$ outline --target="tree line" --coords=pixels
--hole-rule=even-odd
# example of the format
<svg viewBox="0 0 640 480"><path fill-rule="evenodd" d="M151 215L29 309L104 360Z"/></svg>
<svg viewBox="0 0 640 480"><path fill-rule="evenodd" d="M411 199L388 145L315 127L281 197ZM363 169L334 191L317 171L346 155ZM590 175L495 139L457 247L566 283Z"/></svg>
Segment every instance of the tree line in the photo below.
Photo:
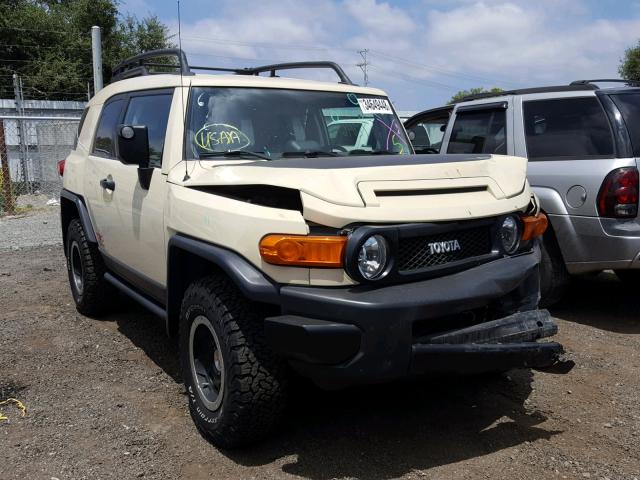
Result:
<svg viewBox="0 0 640 480"><path fill-rule="evenodd" d="M24 99L75 100L86 100L87 84L93 90L93 78L90 28L95 25L101 27L103 62L103 74L106 84L110 78L112 69L120 60L144 51L175 46L168 38L168 28L155 15L140 19L131 15L120 15L118 11L118 0L1 0L0 5L0 98L13 98L13 73L18 74L22 78Z"/></svg>

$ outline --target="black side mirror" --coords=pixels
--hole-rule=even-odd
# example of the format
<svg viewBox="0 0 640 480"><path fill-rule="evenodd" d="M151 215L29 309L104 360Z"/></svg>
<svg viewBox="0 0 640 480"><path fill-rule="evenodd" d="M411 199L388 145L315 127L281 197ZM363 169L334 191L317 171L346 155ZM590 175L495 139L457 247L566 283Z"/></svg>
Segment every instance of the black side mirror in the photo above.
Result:
<svg viewBox="0 0 640 480"><path fill-rule="evenodd" d="M126 164L133 164L138 165L138 175L140 183L143 189L148 189L150 184L154 168L149 166L150 160L148 134L147 126L118 125L118 150L121 161Z"/></svg>

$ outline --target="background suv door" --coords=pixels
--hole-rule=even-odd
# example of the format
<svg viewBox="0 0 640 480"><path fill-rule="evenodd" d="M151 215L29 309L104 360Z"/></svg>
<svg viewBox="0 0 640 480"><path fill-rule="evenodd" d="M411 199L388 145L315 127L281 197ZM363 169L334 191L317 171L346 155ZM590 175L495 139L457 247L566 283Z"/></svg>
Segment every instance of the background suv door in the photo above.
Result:
<svg viewBox="0 0 640 480"><path fill-rule="evenodd" d="M514 144L513 140L514 130L513 110L511 106L513 101L511 97L492 98L487 101L468 103L457 105L447 127L441 151L443 153L480 153L510 155L514 155Z"/></svg>
<svg viewBox="0 0 640 480"><path fill-rule="evenodd" d="M619 143L612 127L621 114L607 111L597 94L580 95L557 92L552 99L547 95L524 95L516 107L520 124L516 141L516 154L529 158L528 171L529 182L540 199L542 207L548 214L564 262L570 273L578 273L629 264L637 252L611 248L610 237L629 235L628 221L599 217L597 202L599 192L604 180L611 171L623 167L636 167L636 162L631 153Z"/></svg>
<svg viewBox="0 0 640 480"><path fill-rule="evenodd" d="M417 114L410 118L405 123L405 127L409 136L416 154L431 153L440 153L446 127L453 110L453 106L446 107L430 110Z"/></svg>
<svg viewBox="0 0 640 480"><path fill-rule="evenodd" d="M596 201L599 190L606 175L613 169L624 166L636 166L632 159L616 159L613 134L605 112L596 96L592 95L579 97L539 98L535 96L523 96L517 107L519 111L516 116L521 124L518 128L519 135L516 141L516 154L529 158L528 174L531 185L535 187L546 211L551 214L560 215L598 216Z"/></svg>

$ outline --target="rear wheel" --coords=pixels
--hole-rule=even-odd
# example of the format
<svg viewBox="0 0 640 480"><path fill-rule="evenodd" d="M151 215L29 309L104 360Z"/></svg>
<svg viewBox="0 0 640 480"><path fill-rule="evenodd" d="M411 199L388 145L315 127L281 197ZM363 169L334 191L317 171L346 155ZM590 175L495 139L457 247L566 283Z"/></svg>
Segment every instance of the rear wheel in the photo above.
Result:
<svg viewBox="0 0 640 480"><path fill-rule="evenodd" d="M274 355L265 343L263 332L264 313L260 306L248 301L226 278L213 276L195 282L187 289L182 303L179 338L180 357L185 385L189 398L189 407L192 418L200 432L215 445L222 448L240 447L257 441L269 434L278 423L285 406L286 380L286 368L282 360Z"/></svg>
<svg viewBox="0 0 640 480"><path fill-rule="evenodd" d="M559 302L565 294L570 282L570 276L567 270L558 245L552 231L548 231L544 236L541 245L540 282L541 295L540 308L547 308Z"/></svg>
<svg viewBox="0 0 640 480"><path fill-rule="evenodd" d="M624 270L614 270L619 279L624 282L630 284L636 284L640 285L640 270L628 269Z"/></svg>
<svg viewBox="0 0 640 480"><path fill-rule="evenodd" d="M102 258L97 246L87 241L85 232L79 219L75 219L70 222L67 232L66 252L68 276L72 295L78 312L86 316L95 317L102 315L106 312L113 295L112 287L104 279L105 269Z"/></svg>

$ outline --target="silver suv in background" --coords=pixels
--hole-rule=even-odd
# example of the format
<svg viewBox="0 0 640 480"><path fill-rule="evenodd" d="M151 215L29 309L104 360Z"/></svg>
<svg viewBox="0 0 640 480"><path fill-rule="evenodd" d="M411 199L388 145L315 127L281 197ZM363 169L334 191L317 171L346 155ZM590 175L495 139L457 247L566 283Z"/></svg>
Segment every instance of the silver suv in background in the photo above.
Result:
<svg viewBox="0 0 640 480"><path fill-rule="evenodd" d="M417 153L462 153L514 155L528 157L528 179L552 225L545 234L541 275L542 304L549 306L560 299L572 274L613 269L622 281L637 283L640 279L640 221L638 217L638 163L640 157L640 85L620 80L583 80L562 86L533 88L470 96L455 104L422 112L407 120L405 124ZM437 131L438 124L444 136L432 143L425 133ZM597 85L606 83L624 83L614 88L601 88Z"/></svg>

